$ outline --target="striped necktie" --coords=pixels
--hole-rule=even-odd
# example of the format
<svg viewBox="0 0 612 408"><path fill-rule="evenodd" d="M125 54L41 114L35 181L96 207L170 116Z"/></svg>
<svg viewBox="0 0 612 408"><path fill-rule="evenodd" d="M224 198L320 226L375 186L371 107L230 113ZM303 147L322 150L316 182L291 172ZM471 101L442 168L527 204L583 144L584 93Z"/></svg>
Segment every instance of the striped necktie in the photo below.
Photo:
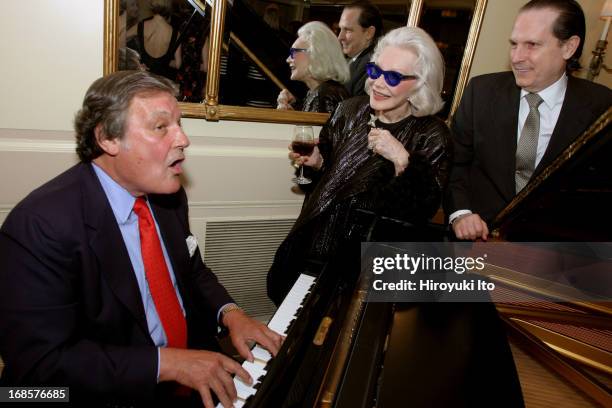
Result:
<svg viewBox="0 0 612 408"><path fill-rule="evenodd" d="M538 141L539 137L540 121L540 116L538 108L543 101L539 95L534 93L528 93L525 97L529 107L529 112L524 125L518 142L516 154L516 162L515 181L516 193L519 193L525 186L534 172Z"/></svg>

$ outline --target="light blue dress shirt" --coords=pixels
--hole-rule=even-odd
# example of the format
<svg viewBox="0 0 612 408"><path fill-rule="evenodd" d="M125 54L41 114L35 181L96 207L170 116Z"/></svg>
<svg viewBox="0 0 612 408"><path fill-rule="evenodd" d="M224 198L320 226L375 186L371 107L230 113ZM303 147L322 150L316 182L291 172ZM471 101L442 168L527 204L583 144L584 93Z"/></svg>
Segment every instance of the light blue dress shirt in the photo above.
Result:
<svg viewBox="0 0 612 408"><path fill-rule="evenodd" d="M163 328L147 283L141 251L138 223L138 216L134 213L133 208L136 198L116 182L98 166L92 163L95 172L108 199L123 238L137 281L145 312L149 332L155 345L164 348L167 344L167 337ZM175 275L156 220L152 210L151 211L160 241L165 261L170 273L171 280L184 315L185 311L181 297L177 287ZM158 352L158 377L159 375L159 350Z"/></svg>

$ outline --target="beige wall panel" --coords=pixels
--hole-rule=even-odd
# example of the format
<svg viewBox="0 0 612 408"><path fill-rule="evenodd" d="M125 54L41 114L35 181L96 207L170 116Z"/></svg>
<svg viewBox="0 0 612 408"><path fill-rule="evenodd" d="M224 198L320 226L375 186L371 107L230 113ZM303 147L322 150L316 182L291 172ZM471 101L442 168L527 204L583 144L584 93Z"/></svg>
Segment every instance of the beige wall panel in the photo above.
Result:
<svg viewBox="0 0 612 408"><path fill-rule="evenodd" d="M248 139L195 136L187 151L186 172L186 186L192 205L192 215L207 217L295 217L299 211L303 196L291 193L293 169L287 159L287 140ZM32 190L65 170L77 161L72 132L13 130L0 129L0 184L2 191L0 198L0 208L5 210L13 206Z"/></svg>
<svg viewBox="0 0 612 408"><path fill-rule="evenodd" d="M296 195L290 192L292 171L286 160L282 160L267 158L252 158L246 157L242 158L216 157L196 158L190 157L185 166L188 176L189 183L187 184L190 200L197 201L209 201L213 196L214 200L227 201L252 201L285 200L296 199ZM282 186L281 188L268 190L270 186Z"/></svg>
<svg viewBox="0 0 612 408"><path fill-rule="evenodd" d="M0 184L2 187L2 194L0 200L0 206L13 206L34 189L67 169L67 163L76 163L76 154L68 152L42 152L0 152Z"/></svg>
<svg viewBox="0 0 612 408"><path fill-rule="evenodd" d="M4 0L2 4L0 31L2 59L0 66L0 87L2 94L0 101L0 128L69 130L73 116L87 86L102 74L103 0Z"/></svg>

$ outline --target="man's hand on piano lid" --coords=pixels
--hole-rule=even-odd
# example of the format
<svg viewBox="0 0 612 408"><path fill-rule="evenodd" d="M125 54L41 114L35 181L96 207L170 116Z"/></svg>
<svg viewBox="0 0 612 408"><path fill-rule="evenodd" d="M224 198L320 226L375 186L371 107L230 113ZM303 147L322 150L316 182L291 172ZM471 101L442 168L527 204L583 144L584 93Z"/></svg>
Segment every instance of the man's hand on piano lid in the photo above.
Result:
<svg viewBox="0 0 612 408"><path fill-rule="evenodd" d="M478 214L466 214L460 216L451 224L456 237L463 240L475 240L479 238L486 242L489 232L487 225Z"/></svg>
<svg viewBox="0 0 612 408"><path fill-rule="evenodd" d="M238 375L245 383L251 385L253 380L245 369L234 360L219 353L202 350L192 350L161 347L160 354L159 381L174 381L198 391L206 408L215 408L211 395L211 390L215 393L224 407L232 407L237 398L237 392L233 381L232 374Z"/></svg>
<svg viewBox="0 0 612 408"><path fill-rule="evenodd" d="M243 311L238 309L223 315L223 325L228 328L232 343L241 356L250 362L254 362L254 358L250 350L250 346L254 341L269 351L274 357L278 353L283 341L283 337L279 334L271 330L264 324L247 316Z"/></svg>

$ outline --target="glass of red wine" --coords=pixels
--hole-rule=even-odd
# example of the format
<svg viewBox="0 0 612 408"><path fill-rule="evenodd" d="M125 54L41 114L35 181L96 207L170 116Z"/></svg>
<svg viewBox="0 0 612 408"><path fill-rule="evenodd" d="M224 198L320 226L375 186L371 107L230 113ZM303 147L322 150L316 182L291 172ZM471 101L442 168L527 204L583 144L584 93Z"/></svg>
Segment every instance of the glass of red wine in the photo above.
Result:
<svg viewBox="0 0 612 408"><path fill-rule="evenodd" d="M302 156L308 156L312 153L315 146L313 130L312 126L303 126L295 126L293 133L293 137L291 147L294 152L299 154ZM293 178L293 181L298 184L303 185L311 183L311 180L303 175L303 164L300 168L300 176Z"/></svg>

